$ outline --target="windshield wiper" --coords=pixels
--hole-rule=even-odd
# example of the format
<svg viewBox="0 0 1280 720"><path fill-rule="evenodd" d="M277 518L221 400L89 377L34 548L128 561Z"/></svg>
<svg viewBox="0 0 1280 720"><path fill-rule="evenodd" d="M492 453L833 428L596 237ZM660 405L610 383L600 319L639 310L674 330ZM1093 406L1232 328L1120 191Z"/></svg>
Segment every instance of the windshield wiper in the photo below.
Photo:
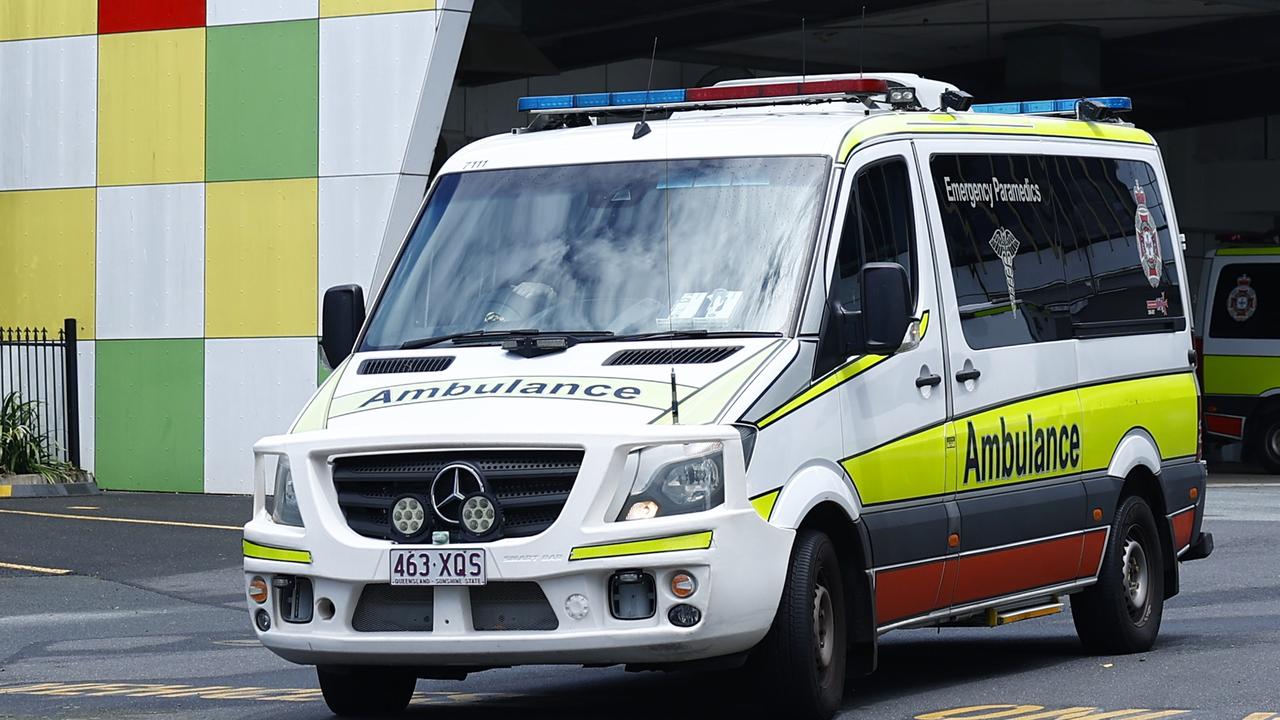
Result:
<svg viewBox="0 0 1280 720"><path fill-rule="evenodd" d="M457 344L476 342L491 342L514 338L561 337L577 341L592 339L601 339L612 336L612 331L543 331L536 329L514 329L510 330L480 330L461 332L406 341L401 345L399 349L418 349L446 342Z"/></svg>
<svg viewBox="0 0 1280 720"><path fill-rule="evenodd" d="M679 339L724 338L783 337L783 333L779 332L757 331L709 331L705 329L689 329L618 335L590 340L595 341L622 342L652 340Z"/></svg>

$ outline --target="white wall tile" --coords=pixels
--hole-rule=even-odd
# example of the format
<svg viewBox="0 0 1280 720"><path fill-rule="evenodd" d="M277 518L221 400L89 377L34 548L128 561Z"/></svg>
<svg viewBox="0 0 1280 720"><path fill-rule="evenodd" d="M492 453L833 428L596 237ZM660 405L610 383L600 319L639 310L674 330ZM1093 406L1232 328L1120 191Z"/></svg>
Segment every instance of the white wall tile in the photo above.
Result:
<svg viewBox="0 0 1280 720"><path fill-rule="evenodd" d="M357 283L364 289L367 297L371 296L374 268L387 224L398 179L398 175L370 175L321 178L319 182L319 253L318 288L320 300L316 307L321 311L324 292L335 284Z"/></svg>
<svg viewBox="0 0 1280 720"><path fill-rule="evenodd" d="M95 185L96 153L97 62L97 37L90 36L0 43L0 137L5 149L0 154L0 190L87 186Z"/></svg>
<svg viewBox="0 0 1280 720"><path fill-rule="evenodd" d="M97 337L102 339L202 337L203 332L204 265L204 184L185 184L99 188L97 206Z"/></svg>
<svg viewBox="0 0 1280 720"><path fill-rule="evenodd" d="M251 23L310 18L318 17L318 0L207 0L207 25L218 25Z"/></svg>
<svg viewBox="0 0 1280 720"><path fill-rule="evenodd" d="M79 415L81 467L91 473L94 469L95 447L95 406L96 390L95 379L96 343L92 341L78 341L77 346L79 405Z"/></svg>
<svg viewBox="0 0 1280 720"><path fill-rule="evenodd" d="M320 171L321 176L400 172L435 36L435 11L322 19L320 23L320 121L319 125Z"/></svg>
<svg viewBox="0 0 1280 720"><path fill-rule="evenodd" d="M252 445L263 436L285 433L316 388L316 338L267 338L263 339L213 339L205 341L205 491L213 493L247 493L252 491L253 475Z"/></svg>

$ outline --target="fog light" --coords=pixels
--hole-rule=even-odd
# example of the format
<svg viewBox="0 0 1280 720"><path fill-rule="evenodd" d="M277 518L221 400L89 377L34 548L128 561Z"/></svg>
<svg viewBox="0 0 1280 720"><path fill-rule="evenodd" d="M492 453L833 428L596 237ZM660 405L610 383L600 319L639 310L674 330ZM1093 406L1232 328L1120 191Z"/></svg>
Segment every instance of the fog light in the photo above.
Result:
<svg viewBox="0 0 1280 720"><path fill-rule="evenodd" d="M572 619L579 620L586 618L589 613L589 601L584 595L575 593L569 596L565 602L565 608L566 612Z"/></svg>
<svg viewBox="0 0 1280 720"><path fill-rule="evenodd" d="M262 604L268 599L268 587L266 582L262 577L258 576L253 578L249 584L249 596L255 603Z"/></svg>
<svg viewBox="0 0 1280 720"><path fill-rule="evenodd" d="M255 623L259 631L265 632L269 630L271 626L271 622L269 614L264 609L259 609L254 615Z"/></svg>
<svg viewBox="0 0 1280 720"><path fill-rule="evenodd" d="M464 540L473 542L488 539L499 532L502 521L502 514L500 508L493 497L483 493L476 493L464 498L460 510L460 520L463 530Z"/></svg>
<svg viewBox="0 0 1280 720"><path fill-rule="evenodd" d="M668 613L669 621L674 625L681 627L691 627L700 622L702 615L700 610L693 606L685 604L678 604L671 607Z"/></svg>
<svg viewBox="0 0 1280 720"><path fill-rule="evenodd" d="M686 599L692 596L697 590L697 583L695 578L690 574L684 571L676 572L671 578L670 585L671 592L674 596L681 599Z"/></svg>
<svg viewBox="0 0 1280 720"><path fill-rule="evenodd" d="M424 506L418 499L412 496L406 495L397 499L390 512L390 521L393 528L403 538L411 538L419 534L427 523L427 519Z"/></svg>

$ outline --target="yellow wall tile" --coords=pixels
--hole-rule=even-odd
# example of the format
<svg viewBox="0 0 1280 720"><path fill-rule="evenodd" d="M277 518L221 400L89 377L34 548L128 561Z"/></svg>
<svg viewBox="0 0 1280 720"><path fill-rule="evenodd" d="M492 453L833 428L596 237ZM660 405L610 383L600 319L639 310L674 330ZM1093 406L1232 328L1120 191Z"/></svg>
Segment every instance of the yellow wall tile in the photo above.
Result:
<svg viewBox="0 0 1280 720"><path fill-rule="evenodd" d="M0 41L22 39L95 34L97 23L97 0L0 0Z"/></svg>
<svg viewBox="0 0 1280 720"><path fill-rule="evenodd" d="M317 179L210 183L206 189L205 337L254 337L313 336L317 334Z"/></svg>
<svg viewBox="0 0 1280 720"><path fill-rule="evenodd" d="M93 338L95 306L95 189L77 189L10 192L0 192L0 326L38 326L53 329L60 328L65 317L77 318L80 338Z"/></svg>
<svg viewBox="0 0 1280 720"><path fill-rule="evenodd" d="M424 10L430 10L436 8L436 0L320 0L320 17L330 17Z"/></svg>
<svg viewBox="0 0 1280 720"><path fill-rule="evenodd" d="M104 35L99 37L98 123L98 177L100 185L118 185L202 181L204 177L205 137L205 32L204 28Z"/></svg>

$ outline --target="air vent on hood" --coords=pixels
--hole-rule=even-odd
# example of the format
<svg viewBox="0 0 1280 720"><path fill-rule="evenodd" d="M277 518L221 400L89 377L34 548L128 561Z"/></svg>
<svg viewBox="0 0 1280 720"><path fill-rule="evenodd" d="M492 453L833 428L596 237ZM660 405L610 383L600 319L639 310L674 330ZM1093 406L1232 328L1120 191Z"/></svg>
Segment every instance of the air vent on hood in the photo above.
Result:
<svg viewBox="0 0 1280 720"><path fill-rule="evenodd" d="M648 348L644 349L622 350L609 357L603 364L607 366L618 365L658 365L681 364L707 364L720 362L740 350L741 346L725 347Z"/></svg>
<svg viewBox="0 0 1280 720"><path fill-rule="evenodd" d="M368 359L361 362L357 370L357 374L421 373L442 371L448 368L454 360L454 356L418 356L416 357L397 357Z"/></svg>

